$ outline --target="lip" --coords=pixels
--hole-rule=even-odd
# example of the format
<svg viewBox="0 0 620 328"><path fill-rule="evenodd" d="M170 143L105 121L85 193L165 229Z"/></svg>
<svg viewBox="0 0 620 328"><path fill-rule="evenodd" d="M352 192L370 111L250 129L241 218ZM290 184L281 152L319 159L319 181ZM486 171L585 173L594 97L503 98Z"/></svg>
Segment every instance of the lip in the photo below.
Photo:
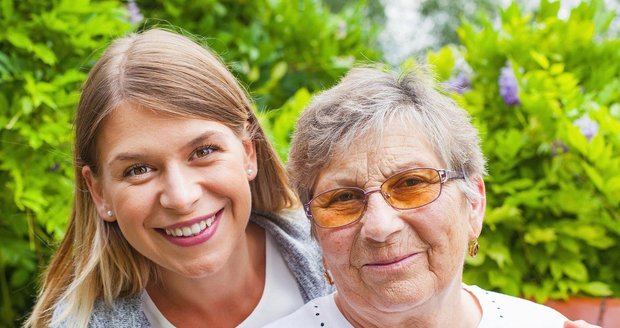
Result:
<svg viewBox="0 0 620 328"><path fill-rule="evenodd" d="M368 269L373 270L386 271L399 269L404 267L419 258L422 252L413 252L415 253L408 254L401 256L389 259L370 262L363 265L362 267Z"/></svg>
<svg viewBox="0 0 620 328"><path fill-rule="evenodd" d="M172 243L179 246L186 247L194 246L206 242L216 233L221 217L223 214L224 209L223 208L213 214L210 214L194 218L193 219L161 228L157 228L156 230ZM213 223L208 227L196 235L188 237L178 237L166 234L165 229L171 229L187 227L212 217L215 215Z"/></svg>
<svg viewBox="0 0 620 328"><path fill-rule="evenodd" d="M198 217L191 219L187 221L176 223L175 224L160 228L163 229L173 229L177 228L188 227L194 224L207 219L215 215L217 215L223 210L221 209L213 213L212 213Z"/></svg>

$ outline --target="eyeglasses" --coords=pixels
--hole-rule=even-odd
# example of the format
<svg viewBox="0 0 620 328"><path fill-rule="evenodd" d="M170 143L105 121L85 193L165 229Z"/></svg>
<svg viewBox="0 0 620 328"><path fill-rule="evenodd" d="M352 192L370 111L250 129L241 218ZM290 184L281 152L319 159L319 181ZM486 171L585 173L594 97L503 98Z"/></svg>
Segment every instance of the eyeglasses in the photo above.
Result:
<svg viewBox="0 0 620 328"><path fill-rule="evenodd" d="M414 209L432 203L440 196L443 184L452 179L464 179L464 172L456 171L428 168L413 168L394 174L384 181L379 188L374 188L367 191L360 188L352 187L339 188L326 191L316 196L303 206L308 218L314 221L316 225L322 228L337 228L355 223L363 216L367 208L368 196L375 192L379 192L385 200L392 208L400 210Z"/></svg>

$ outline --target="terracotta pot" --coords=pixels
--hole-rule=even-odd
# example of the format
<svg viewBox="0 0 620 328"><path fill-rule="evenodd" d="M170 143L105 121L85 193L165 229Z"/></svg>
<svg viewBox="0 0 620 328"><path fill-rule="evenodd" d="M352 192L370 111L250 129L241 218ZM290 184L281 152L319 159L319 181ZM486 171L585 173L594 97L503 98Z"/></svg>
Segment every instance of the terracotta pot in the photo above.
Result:
<svg viewBox="0 0 620 328"><path fill-rule="evenodd" d="M555 301L551 300L544 304L557 310L563 314L568 318L572 320L582 319L590 323L596 324L604 328L620 328L620 299L614 298L599 298L573 297L566 301Z"/></svg>

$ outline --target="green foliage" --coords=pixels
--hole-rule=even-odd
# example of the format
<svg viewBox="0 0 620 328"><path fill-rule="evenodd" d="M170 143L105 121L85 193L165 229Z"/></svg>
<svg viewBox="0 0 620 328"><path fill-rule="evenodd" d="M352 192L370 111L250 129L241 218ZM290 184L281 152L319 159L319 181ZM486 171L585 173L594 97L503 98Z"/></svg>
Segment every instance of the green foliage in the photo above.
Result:
<svg viewBox="0 0 620 328"><path fill-rule="evenodd" d="M86 0L30 1L1 0L0 29L0 184L2 191L0 200L0 326L11 326L20 321L31 307L40 270L51 253L50 245L61 237L69 214L73 191L73 175L71 149L72 139L71 124L75 107L79 97L79 89L93 60L92 53L105 46L109 38L129 30L125 10L120 2L107 1L94 3Z"/></svg>
<svg viewBox="0 0 620 328"><path fill-rule="evenodd" d="M280 109L259 113L259 118L263 127L270 137L283 162L287 160L288 152L291 139L291 134L294 130L297 118L305 107L309 104L312 96L307 89L303 88L297 91L295 95L288 100Z"/></svg>
<svg viewBox="0 0 620 328"><path fill-rule="evenodd" d="M332 13L328 7L318 0L281 1L265 0L249 1L245 0L227 1L205 0L195 1L173 0L158 0L154 1L138 1L145 17L145 26L156 25L167 22L200 36L206 37L207 44L228 63L241 81L250 89L259 109L272 109L280 107L302 87L312 92L326 88L332 84L359 60L377 60L380 52L373 48L376 30L369 22L369 13L366 8L367 0L357 1L346 5L336 13Z"/></svg>
<svg viewBox="0 0 620 328"><path fill-rule="evenodd" d="M605 11L602 1L585 2L573 9L568 20L557 19L559 4L543 0L537 14L523 13L518 6L513 4L501 13L501 28L493 28L489 21L479 26L466 22L458 31L462 44L459 51L471 69L471 90L462 94L454 94L455 99L471 112L483 135L483 149L488 158L487 197L487 213L477 258L468 260L469 266L465 271L465 281L489 288L542 301L548 298L564 298L576 294L599 296L620 295L620 208L620 40L602 37L615 13ZM518 84L520 105L506 105L500 94L500 73L507 65L512 68ZM442 71L450 70L454 54L446 50L433 56L432 62L448 65Z"/></svg>

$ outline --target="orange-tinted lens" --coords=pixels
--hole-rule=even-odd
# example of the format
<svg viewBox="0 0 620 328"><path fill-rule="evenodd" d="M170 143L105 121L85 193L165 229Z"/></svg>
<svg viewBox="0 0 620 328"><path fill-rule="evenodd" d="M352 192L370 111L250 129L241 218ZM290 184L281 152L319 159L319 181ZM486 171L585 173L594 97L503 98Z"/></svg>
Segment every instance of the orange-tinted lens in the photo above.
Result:
<svg viewBox="0 0 620 328"><path fill-rule="evenodd" d="M382 192L387 200L393 207L401 209L408 209L422 206L430 203L436 199L440 194L441 186L439 173L433 169L427 169L415 169L406 171L393 176L386 180L381 187Z"/></svg>
<svg viewBox="0 0 620 328"><path fill-rule="evenodd" d="M320 227L339 227L353 222L358 219L364 210L364 195L363 190L351 188L340 188L323 193L319 195L310 202L310 209L314 220Z"/></svg>

